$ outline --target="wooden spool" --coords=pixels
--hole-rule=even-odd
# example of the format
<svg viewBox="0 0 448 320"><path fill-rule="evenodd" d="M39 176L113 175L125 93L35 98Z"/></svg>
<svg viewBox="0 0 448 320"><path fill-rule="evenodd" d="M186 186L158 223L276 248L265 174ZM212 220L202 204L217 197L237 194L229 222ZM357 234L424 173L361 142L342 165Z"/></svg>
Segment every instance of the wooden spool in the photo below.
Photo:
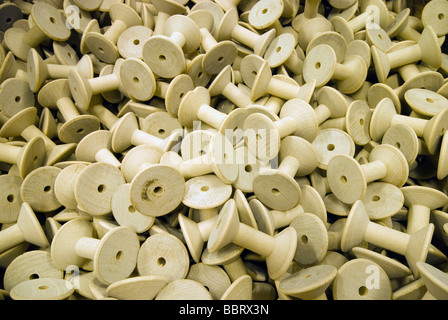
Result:
<svg viewBox="0 0 448 320"><path fill-rule="evenodd" d="M274 237L268 235L239 222L237 214L235 202L231 198L225 205L221 211L218 219L207 243L207 247L210 252L214 252L222 248L229 243L233 243L246 248L265 257L269 275L273 279L279 278L287 269L291 261L296 250L296 242L297 236L294 230L289 227L285 229Z"/></svg>
<svg viewBox="0 0 448 320"><path fill-rule="evenodd" d="M65 17L54 7L47 3L43 3L36 6L33 5L31 14L34 24L28 31L20 28L9 28L5 33L4 40L8 48L13 52L15 56L24 61L27 61L28 53L31 48L35 48L47 38L57 41L67 41L70 35L70 31L65 24Z"/></svg>
<svg viewBox="0 0 448 320"><path fill-rule="evenodd" d="M95 238L94 229L92 223L79 219L75 219L64 224L58 231L53 239L51 247L51 254L53 261L58 268L65 270L68 266L73 265L80 267L84 265L88 260L93 260L93 271L98 280L107 285L126 278L131 274L135 267L140 246L137 236L130 228L124 227L116 227L110 231L100 239Z"/></svg>

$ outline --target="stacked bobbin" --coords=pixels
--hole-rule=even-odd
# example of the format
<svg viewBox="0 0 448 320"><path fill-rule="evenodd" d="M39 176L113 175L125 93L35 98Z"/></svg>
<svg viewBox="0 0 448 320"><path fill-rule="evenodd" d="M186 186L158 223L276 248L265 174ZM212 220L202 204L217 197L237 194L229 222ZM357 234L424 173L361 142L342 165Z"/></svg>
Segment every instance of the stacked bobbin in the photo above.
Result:
<svg viewBox="0 0 448 320"><path fill-rule="evenodd" d="M448 0L432 0L418 6L398 0L245 0L187 1L183 0L119 1L58 0L49 2L6 1L0 5L0 171L0 244L3 285L0 292L3 299L218 300L372 299L393 300L447 299L448 193L448 46Z"/></svg>

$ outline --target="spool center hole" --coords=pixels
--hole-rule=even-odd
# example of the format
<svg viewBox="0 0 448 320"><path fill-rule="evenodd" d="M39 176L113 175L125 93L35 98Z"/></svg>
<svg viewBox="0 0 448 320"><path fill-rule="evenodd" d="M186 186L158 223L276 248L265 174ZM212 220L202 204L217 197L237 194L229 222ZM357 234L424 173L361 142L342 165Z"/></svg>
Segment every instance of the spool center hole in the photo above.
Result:
<svg viewBox="0 0 448 320"><path fill-rule="evenodd" d="M342 183L347 183L347 177L345 176L341 176L340 179Z"/></svg>
<svg viewBox="0 0 448 320"><path fill-rule="evenodd" d="M271 194L277 195L281 194L280 193L279 189L275 188L272 188L271 192L273 193Z"/></svg>
<svg viewBox="0 0 448 320"><path fill-rule="evenodd" d="M426 101L430 103L434 103L434 100L430 98L426 98Z"/></svg>
<svg viewBox="0 0 448 320"><path fill-rule="evenodd" d="M166 61L166 57L163 55L159 55L159 60L163 62Z"/></svg>
<svg viewBox="0 0 448 320"><path fill-rule="evenodd" d="M253 169L251 165L246 165L244 168L246 172L250 173L250 171L251 173Z"/></svg>
<svg viewBox="0 0 448 320"><path fill-rule="evenodd" d="M158 186L153 189L153 193L158 194L164 193L162 192L164 191L162 187Z"/></svg>
<svg viewBox="0 0 448 320"><path fill-rule="evenodd" d="M49 289L49 287L45 285L41 285L43 286L39 286L38 289L40 290L44 290Z"/></svg>
<svg viewBox="0 0 448 320"><path fill-rule="evenodd" d="M375 194L372 198L372 201L376 202L380 200L380 196L376 195Z"/></svg>
<svg viewBox="0 0 448 320"><path fill-rule="evenodd" d="M316 62L315 67L316 69L320 69L321 65L321 63L320 62Z"/></svg>
<svg viewBox="0 0 448 320"><path fill-rule="evenodd" d="M104 192L106 188L106 186L102 184L101 184L97 187L97 191L100 193Z"/></svg>
<svg viewBox="0 0 448 320"><path fill-rule="evenodd" d="M358 290L358 292L360 296L364 296L368 294L368 290L365 286L361 286Z"/></svg>
<svg viewBox="0 0 448 320"><path fill-rule="evenodd" d="M49 193L51 190L51 186L45 186L44 188L44 192L47 193Z"/></svg>
<svg viewBox="0 0 448 320"><path fill-rule="evenodd" d="M123 252L122 251L118 251L116 254L115 258L117 259L115 260L120 260L122 258Z"/></svg>
<svg viewBox="0 0 448 320"><path fill-rule="evenodd" d="M128 208L128 212L130 213L134 213L135 211L135 209L131 204Z"/></svg>
<svg viewBox="0 0 448 320"><path fill-rule="evenodd" d="M14 195L13 194L9 194L8 196L7 194L7 201L11 203L14 202L15 198L14 200Z"/></svg>
<svg viewBox="0 0 448 320"><path fill-rule="evenodd" d="M327 147L328 152L329 151L333 151L335 148L334 144L328 144Z"/></svg>
<svg viewBox="0 0 448 320"><path fill-rule="evenodd" d="M133 42L134 45L139 45L140 44L140 40L139 39L135 39Z"/></svg>
<svg viewBox="0 0 448 320"><path fill-rule="evenodd" d="M165 258L161 257L160 256L157 260L157 265L161 267L164 267L166 265L166 261Z"/></svg>
<svg viewBox="0 0 448 320"><path fill-rule="evenodd" d="M439 13L438 15L438 19L441 20L445 19L444 18L444 14L443 13Z"/></svg>
<svg viewBox="0 0 448 320"><path fill-rule="evenodd" d="M202 186L200 189L201 191L206 192L209 190L209 186Z"/></svg>
<svg viewBox="0 0 448 320"><path fill-rule="evenodd" d="M307 244L308 242L308 237L306 235L302 235L301 237L301 241L303 244Z"/></svg>
<svg viewBox="0 0 448 320"><path fill-rule="evenodd" d="M39 279L39 275L35 273L34 273L29 276L29 280Z"/></svg>

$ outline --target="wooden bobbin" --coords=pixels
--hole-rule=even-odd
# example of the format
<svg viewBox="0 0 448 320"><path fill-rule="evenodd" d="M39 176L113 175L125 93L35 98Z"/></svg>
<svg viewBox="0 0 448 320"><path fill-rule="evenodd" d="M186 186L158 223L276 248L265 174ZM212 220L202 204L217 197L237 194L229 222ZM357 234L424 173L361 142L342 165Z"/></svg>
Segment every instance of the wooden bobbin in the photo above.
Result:
<svg viewBox="0 0 448 320"><path fill-rule="evenodd" d="M77 143L86 135L100 128L100 123L98 119L91 115L80 113L72 99L69 86L69 81L66 79L57 79L47 83L40 89L37 97L40 105L49 108L56 108L61 114L65 121L59 129L58 132L58 136L61 141L65 143Z"/></svg>
<svg viewBox="0 0 448 320"><path fill-rule="evenodd" d="M435 68L439 68L441 64L441 50L437 36L434 30L431 26L427 26L423 31L417 43L403 48L386 53L373 46L371 49L372 57L375 67L375 71L378 81L384 83L389 74L390 70L409 64L414 63L420 60Z"/></svg>
<svg viewBox="0 0 448 320"><path fill-rule="evenodd" d="M200 260L200 258L205 244L208 240L210 234L214 224L218 216L216 215L205 220L203 220L197 223L183 215L184 214L179 214L179 224L185 240L186 244L193 259L197 264Z"/></svg>
<svg viewBox="0 0 448 320"><path fill-rule="evenodd" d="M310 43L315 37L319 35L330 31L334 31L333 26L329 20L321 16L317 16L304 22L300 29L301 30L298 35L298 43L302 50L306 50Z"/></svg>
<svg viewBox="0 0 448 320"><path fill-rule="evenodd" d="M0 222L6 224L11 223L15 223L17 220L23 200L21 198L20 192L21 186L23 179L17 176L11 175L0 175L0 195L1 193L0 202Z"/></svg>
<svg viewBox="0 0 448 320"><path fill-rule="evenodd" d="M194 10L187 15L194 20L196 24L200 27L201 37L201 47L204 51L205 55L202 61L202 64L204 71L211 75L217 74L226 66L233 64L238 54L238 49L235 43L229 40L217 41L212 32L215 28L215 21L212 13L204 9L200 10Z"/></svg>
<svg viewBox="0 0 448 320"><path fill-rule="evenodd" d="M79 6L82 9L86 11L94 11L100 9L101 5L103 1L97 0L92 1L80 0L73 0L75 4Z"/></svg>
<svg viewBox="0 0 448 320"><path fill-rule="evenodd" d="M35 97L29 87L28 83L24 81L14 78L10 78L2 82L2 90L0 90L0 102L2 106L2 111L6 116L11 117L18 112L35 104Z"/></svg>
<svg viewBox="0 0 448 320"><path fill-rule="evenodd" d="M267 169L262 171L254 178L253 185L255 195L259 198L262 203L272 209L279 210L289 210L301 202L301 190L297 182L294 178L296 176L303 176L311 173L317 166L317 155L312 144L302 138L294 136L288 136L282 140L281 147L279 152L280 166L276 169ZM305 152L302 150L308 150Z"/></svg>
<svg viewBox="0 0 448 320"><path fill-rule="evenodd" d="M314 214L305 212L300 214L299 214L291 221L290 226L296 230L297 234L297 248L294 260L296 262L301 266L306 267L320 263L327 253L329 243L329 239L327 229L322 220Z"/></svg>
<svg viewBox="0 0 448 320"><path fill-rule="evenodd" d="M392 296L392 287L391 282L386 273L379 265L372 261L362 258L358 258L347 262L339 269L332 285L332 292L335 300L366 300L370 299L391 300ZM366 270L374 269L378 273L379 289L370 289L365 285L368 283L366 279L369 275Z"/></svg>
<svg viewBox="0 0 448 320"><path fill-rule="evenodd" d="M316 46L320 44L327 44L333 49L335 53L337 58L337 62L341 63L344 59L347 54L347 42L341 34L335 31L328 31L324 32L321 32L314 36L309 42L306 48L306 52L308 52Z"/></svg>
<svg viewBox="0 0 448 320"><path fill-rule="evenodd" d="M276 35L275 29L272 29L260 35L242 26L238 22L238 9L232 8L226 11L219 24L216 28L215 35L215 39L219 42L225 40L230 40L232 39L252 49L254 54L261 56L264 54L267 48Z"/></svg>
<svg viewBox="0 0 448 320"><path fill-rule="evenodd" d="M263 57L269 64L270 68L275 68L284 65L285 67L296 75L301 75L302 73L303 61L300 57L295 46L295 39L293 35L289 33L283 33L276 37L267 48L265 53Z"/></svg>
<svg viewBox="0 0 448 320"><path fill-rule="evenodd" d="M168 138L162 139L156 136L150 134L140 129L139 128L137 117L135 113L129 112L120 118L115 125L112 135L111 142L112 151L119 153L124 151L132 146L136 146L146 144L159 149L159 150L164 152L172 150L177 150L180 148L179 144L182 138L182 130L174 130Z"/></svg>
<svg viewBox="0 0 448 320"><path fill-rule="evenodd" d="M208 153L210 142L214 136L214 134L208 130L198 128L198 129L192 131L186 134L183 139L180 150L180 154L184 160L189 160L203 155Z"/></svg>
<svg viewBox="0 0 448 320"><path fill-rule="evenodd" d="M209 265L199 262L191 265L186 279L194 280L204 285L209 291L212 296L212 298L216 300L221 298L227 291L231 284L229 277L225 271L219 266L213 265Z"/></svg>
<svg viewBox="0 0 448 320"><path fill-rule="evenodd" d="M302 97L304 92L300 92L303 87L282 81L272 76L271 70L267 61L264 61L259 69L251 70L251 72L247 74L242 74L244 82L251 88L251 97L252 101L255 101L263 96L267 94L271 94L283 99L288 100ZM242 64L248 63L246 59ZM313 86L311 92L315 90ZM311 78L309 82L313 82ZM306 88L306 90L310 90L310 88Z"/></svg>
<svg viewBox="0 0 448 320"><path fill-rule="evenodd" d="M64 272L55 266L48 251L42 250L32 250L19 255L9 264L5 271L4 281L3 281L5 290L9 291L19 283L32 279L41 278L46 278L63 279Z"/></svg>
<svg viewBox="0 0 448 320"><path fill-rule="evenodd" d="M200 47L201 39L201 35L200 30L196 23L190 18L184 15L176 14L169 17L164 23L164 27L161 35L154 35L147 40L143 47L143 59L149 66L154 73L159 76L165 78L173 78L183 72L186 67L185 54L191 53Z"/></svg>
<svg viewBox="0 0 448 320"><path fill-rule="evenodd" d="M261 161L254 156L246 146L240 146L235 149L235 160L237 164L238 168L238 175L236 179L232 184L235 188L247 193L249 192L253 192L253 180L258 173L262 170L269 167L269 163L266 161Z"/></svg>
<svg viewBox="0 0 448 320"><path fill-rule="evenodd" d="M413 64L409 64L398 68L398 72L404 81L404 83L398 87L394 89L394 91L402 101L405 100L405 95L407 91L415 88L424 89L435 91L441 87L443 83L442 78L440 73L435 71L429 70L421 70L417 65Z"/></svg>
<svg viewBox="0 0 448 320"><path fill-rule="evenodd" d="M228 134L227 130L231 130L232 143L238 142L241 137L244 120L246 119L248 113L247 108L238 108L227 114L217 110L210 106L211 102L210 92L205 87L197 87L185 94L179 106L178 115L178 119L182 126L189 128L193 128L201 120L212 127L222 134Z"/></svg>
<svg viewBox="0 0 448 320"><path fill-rule="evenodd" d="M307 0L309 1L305 1L304 8L303 12L298 14L291 22L291 26L298 32L300 32L301 27L308 21L314 18L319 17L323 17L323 15L319 12L319 8L321 4L321 0Z"/></svg>
<svg viewBox="0 0 448 320"><path fill-rule="evenodd" d="M395 124L405 124L411 127L415 132L417 136L423 138L427 149L430 154L434 154L439 146L442 137L446 129L448 123L447 119L448 113L446 109L441 111L436 115L427 120L419 118L398 114L393 104L392 100L388 98L383 98L373 111L370 123L370 135L374 141L379 141L390 127Z"/></svg>
<svg viewBox="0 0 448 320"><path fill-rule="evenodd" d="M326 291L332 283L336 276L338 271L334 266L326 265L321 265L319 266L314 266L306 268L287 276L280 281L278 289L284 294L304 300L327 300Z"/></svg>
<svg viewBox="0 0 448 320"><path fill-rule="evenodd" d="M241 190L237 189L236 188L233 195L233 199L235 200L238 211L240 221L254 228L258 229L258 225L253 212L252 213L252 208L249 203L249 201Z"/></svg>
<svg viewBox="0 0 448 320"><path fill-rule="evenodd" d="M93 78L94 74L93 64L92 61L88 55L84 55L75 66L70 65L54 64L46 63L39 54L36 49L33 48L29 50L27 62L28 82L32 91L36 93L41 88L45 81L51 79L68 78L68 74L70 70L74 70L81 74L84 78Z"/></svg>
<svg viewBox="0 0 448 320"><path fill-rule="evenodd" d="M51 247L51 256L56 266L64 271L68 266L73 265L80 267L84 265L88 260L93 260L93 270L94 274L98 280L105 284L110 284L128 277L135 268L140 245L139 241L134 231L127 227L117 227L108 232L100 239L96 239L94 229L92 223L81 219L75 219L64 224L58 231L53 239Z"/></svg>
<svg viewBox="0 0 448 320"><path fill-rule="evenodd" d="M62 8L64 15L66 19L67 26L68 26L72 29L74 29L77 33L82 34L88 24L92 19L92 14L88 11L85 10L80 7L72 0L65 0L62 4ZM76 13L76 18L74 17ZM71 39L68 40L71 41Z"/></svg>
<svg viewBox="0 0 448 320"><path fill-rule="evenodd" d="M77 209L77 201L74 192L75 188L75 184L80 173L89 163L78 163L69 165L62 169L57 176L54 183L54 192L57 199L66 209Z"/></svg>
<svg viewBox="0 0 448 320"><path fill-rule="evenodd" d="M404 264L395 259L381 253L368 249L359 246L353 248L353 252L357 258L369 260L374 262L380 266L386 273L391 280L398 279L409 276L412 276L412 271Z"/></svg>
<svg viewBox="0 0 448 320"><path fill-rule="evenodd" d="M124 176L118 168L108 163L100 162L96 162L90 164L83 168L76 180L75 184L74 193L78 209L95 216L102 216L111 213L111 199L114 192L117 188L126 182Z"/></svg>
<svg viewBox="0 0 448 320"><path fill-rule="evenodd" d="M37 111L36 107L29 107L17 113L8 119L2 126L0 130L0 137L15 137L22 136L25 140L29 141L36 137L40 137L44 142L45 146L46 156L43 165L50 166L62 160L66 159L73 154L76 147L75 143L61 144L57 144L46 135L35 125L36 121Z"/></svg>
<svg viewBox="0 0 448 320"><path fill-rule="evenodd" d="M285 273L293 259L296 249L297 235L293 228L288 227L274 237L268 235L244 224L239 221L235 201L230 199L224 206L220 213L217 221L207 243L207 247L210 252L214 252L222 248L228 244L233 243L259 254L265 258L269 276L273 279L278 279Z"/></svg>
<svg viewBox="0 0 448 320"><path fill-rule="evenodd" d="M411 40L417 42L420 38L421 34L416 29L411 26L409 19L411 10L410 8L406 8L401 11L393 18L385 29L384 29L390 38L400 38L404 40Z"/></svg>
<svg viewBox="0 0 448 320"><path fill-rule="evenodd" d="M129 227L133 229L138 235L147 231L154 225L155 217L144 215L135 209L131 202L130 195L130 184L126 183L126 184L119 186L115 191L112 197L111 202L111 208L114 218L120 225Z"/></svg>
<svg viewBox="0 0 448 320"><path fill-rule="evenodd" d="M444 109L448 107L448 99L434 91L426 89L414 88L406 91L404 95L405 100L413 111L423 116L430 117L434 116Z"/></svg>
<svg viewBox="0 0 448 320"><path fill-rule="evenodd" d="M166 112L155 112L151 114L140 120L140 126L142 130L163 139L168 138L174 131L183 130L177 118L170 115Z"/></svg>
<svg viewBox="0 0 448 320"><path fill-rule="evenodd" d="M118 168L122 165L111 150L111 141L112 133L107 130L98 130L88 134L77 144L75 154L76 159L80 161L95 162L103 162L108 163Z"/></svg>
<svg viewBox="0 0 448 320"><path fill-rule="evenodd" d="M153 73L149 67L142 61L136 58L127 58L114 65L113 73L90 79L83 78L78 72L70 71L68 76L70 91L75 101L78 108L85 110L89 107L93 95L115 90L118 90L131 99L139 101L146 101L153 97L156 87L155 78Z"/></svg>
<svg viewBox="0 0 448 320"><path fill-rule="evenodd" d="M189 75L185 74L180 74L175 77L168 83L162 80L157 80L156 83L157 86L154 95L161 98L165 99L165 107L167 111L171 116L176 117L178 116L178 112L179 106L183 98L187 92L191 91L196 88L192 79Z"/></svg>
<svg viewBox="0 0 448 320"><path fill-rule="evenodd" d="M185 184L185 193L182 202L186 206L197 209L209 209L218 207L226 202L230 197L232 193L232 185L226 184L214 174L208 174L189 179Z"/></svg>
<svg viewBox="0 0 448 320"><path fill-rule="evenodd" d="M13 52L15 56L26 62L29 50L36 47L48 38L49 38L55 41L66 41L70 36L70 31L65 25L66 20L63 14L54 7L46 3L40 3L32 7L31 12L33 24L31 28L27 31L17 27L9 28L4 35L4 40L9 50Z"/></svg>
<svg viewBox="0 0 448 320"><path fill-rule="evenodd" d="M23 18L23 14L19 7L16 4L12 3L3 3L0 7L0 12L2 16L6 18L1 21L0 26L0 31L5 32L5 31L13 26L15 22Z"/></svg>
<svg viewBox="0 0 448 320"><path fill-rule="evenodd" d="M146 41L151 37L153 33L152 29L144 25L136 25L126 29L126 30L122 32L117 41L117 45L118 51L121 57L126 58L134 58L143 59L143 46Z"/></svg>
<svg viewBox="0 0 448 320"><path fill-rule="evenodd" d="M447 22L448 16L448 8L447 3L443 1L438 0L432 3L427 3L424 7L421 13L422 17L421 16L422 23L424 27L428 26L432 26L434 30L438 36L444 36L448 34L448 26L447 28L448 20Z"/></svg>
<svg viewBox="0 0 448 320"><path fill-rule="evenodd" d="M16 59L12 51L8 51L5 56L0 67L0 83L2 83L8 79L12 78L16 78L26 82L28 82L28 75L26 66L26 62L19 59Z"/></svg>
<svg viewBox="0 0 448 320"><path fill-rule="evenodd" d="M420 271L420 273L427 291L421 300L446 300L447 296L447 284L446 273L432 265L428 263L424 262L418 262L417 265Z"/></svg>
<svg viewBox="0 0 448 320"><path fill-rule="evenodd" d="M241 277L248 275L246 267L241 257L241 254L244 248L237 246L233 244L229 244L219 250L212 253L205 247L201 255L201 261L206 264L211 265L218 265L222 266L230 278L231 282L234 282Z"/></svg>
<svg viewBox="0 0 448 320"><path fill-rule="evenodd" d="M430 224L430 211L444 207L448 202L448 196L441 191L429 187L421 186L406 186L401 188L405 198L404 205L408 208L407 223L407 233L411 234Z"/></svg>
<svg viewBox="0 0 448 320"><path fill-rule="evenodd" d="M248 16L248 21L251 26L258 30L274 29L278 35L284 33L284 28L280 21L280 17L283 15L284 9L284 2L282 1L263 0L256 3L250 10Z"/></svg>
<svg viewBox="0 0 448 320"><path fill-rule="evenodd" d="M223 295L222 295L220 300L249 300L253 299L254 295L254 290L256 293L255 283L249 275L243 275L237 279L231 284Z"/></svg>
<svg viewBox="0 0 448 320"><path fill-rule="evenodd" d="M35 245L43 249L49 247L49 242L41 225L30 205L25 202L23 202L17 218L17 223L16 223L9 227L0 231L0 236L3 240L0 248L0 252L4 252L24 242Z"/></svg>
<svg viewBox="0 0 448 320"><path fill-rule="evenodd" d="M183 160L181 156L174 152L166 152L161 158L160 163L165 164L169 164L176 168L185 179L187 180L191 178L207 174L213 173L224 182L228 184L235 182L238 176L238 167L239 163L236 162L235 153L233 146L228 138L218 133L214 135L210 143L208 152L204 155L188 160Z"/></svg>
<svg viewBox="0 0 448 320"><path fill-rule="evenodd" d="M316 46L308 52L303 64L303 76L306 81L316 80L316 87L321 87L328 83L330 80L334 80L337 89L343 93L349 94L355 92L360 89L366 79L368 70L366 62L361 56L353 54L345 57L344 61L338 64L335 52L329 45L321 44Z"/></svg>
<svg viewBox="0 0 448 320"><path fill-rule="evenodd" d="M23 179L31 172L42 165L45 159L45 148L44 141L39 137L35 137L28 142L22 147L6 143L0 143L0 161L15 165L17 166L19 176Z"/></svg>
<svg viewBox="0 0 448 320"><path fill-rule="evenodd" d="M143 24L142 20L138 13L132 8L122 3L115 3L110 6L109 11L108 10L112 23L112 24L104 34L96 32L90 32L86 34L85 41L87 48L101 61L112 64L120 57L117 45L118 39L123 32L130 27Z"/></svg>
<svg viewBox="0 0 448 320"><path fill-rule="evenodd" d="M136 210L145 215L156 217L164 215L174 210L180 205L185 193L185 180L181 174L176 169L169 165L159 164L159 162L162 152L157 148L147 145L141 145L130 150L123 159L121 168L125 178L131 185L130 191L131 195L131 202Z"/></svg>
<svg viewBox="0 0 448 320"><path fill-rule="evenodd" d="M340 129L330 129L323 129L319 131L316 137L313 141L312 144L315 150L318 158L317 166L322 169L327 170L331 159L337 155L346 155L354 158L355 152L355 144L353 140L349 134L344 131Z"/></svg>
<svg viewBox="0 0 448 320"><path fill-rule="evenodd" d="M372 111L366 101L359 100L355 100L351 102L346 112L345 117L325 120L320 126L321 129L334 128L342 130L347 132L353 140L356 145L363 146L372 140L371 139L369 131L370 127L370 120Z"/></svg>
<svg viewBox="0 0 448 320"><path fill-rule="evenodd" d="M37 279L34 279L23 282L17 285L10 290L10 295L13 300L64 300L68 298L73 294L75 290L74 286L70 284L67 280L62 279L46 278L41 278Z"/></svg>
<svg viewBox="0 0 448 320"><path fill-rule="evenodd" d="M216 96L221 95L225 97L230 101L234 103L237 107L242 108L248 107L252 102L249 96L245 94L240 88L233 83L232 78L232 68L229 64L218 73L208 88L211 96Z"/></svg>
<svg viewBox="0 0 448 320"><path fill-rule="evenodd" d="M52 212L58 209L62 206L55 196L54 188L55 180L62 169L52 166L44 166L35 169L26 176L23 181L21 187L21 198L30 205L33 210L39 212Z"/></svg>
<svg viewBox="0 0 448 320"><path fill-rule="evenodd" d="M164 286L168 284L168 280L166 277L156 276L136 276L121 280L111 284L106 288L106 292L108 296L121 300L153 300Z"/></svg>
<svg viewBox="0 0 448 320"><path fill-rule="evenodd" d="M330 160L327 170L327 177L329 185L334 195L343 202L350 204L364 197L368 183L377 180L393 184L399 187L403 186L407 179L409 171L409 166L403 154L396 147L384 144L375 147L371 152L369 156L369 162L361 165L351 157L344 155L337 155Z"/></svg>
<svg viewBox="0 0 448 320"><path fill-rule="evenodd" d="M170 0L164 1L159 0L155 0L152 4L153 4L157 11L157 19L153 31L153 35L162 35L165 23L168 18L173 15L180 14L178 15L186 14L186 8L178 2Z"/></svg>
<svg viewBox="0 0 448 320"><path fill-rule="evenodd" d="M412 234L405 233L370 221L362 201L358 200L353 205L346 222L341 240L341 249L346 252L364 241L399 254L405 257L409 267L412 271L414 276L419 276L419 271L415 263L426 260L431 240L434 230L434 225L430 224L416 232Z"/></svg>
<svg viewBox="0 0 448 320"><path fill-rule="evenodd" d="M176 280L183 279L187 276L190 265L188 251L183 242L173 235L165 233L163 234L155 234L148 237L142 244L137 257L137 269L140 276L159 276L166 277L171 282Z"/></svg>
<svg viewBox="0 0 448 320"><path fill-rule="evenodd" d="M354 40L354 35L355 33L364 29L366 30L376 28L385 28L389 22L389 12L385 3L386 2L373 0L371 1L361 1L359 8L361 13L348 21L341 17L335 17L330 20L333 25L335 30L343 35L347 42L348 43Z"/></svg>
<svg viewBox="0 0 448 320"><path fill-rule="evenodd" d="M155 300L212 300L212 297L209 291L202 284L197 281L189 279L179 279L172 281L162 288L158 294L155 298Z"/></svg>

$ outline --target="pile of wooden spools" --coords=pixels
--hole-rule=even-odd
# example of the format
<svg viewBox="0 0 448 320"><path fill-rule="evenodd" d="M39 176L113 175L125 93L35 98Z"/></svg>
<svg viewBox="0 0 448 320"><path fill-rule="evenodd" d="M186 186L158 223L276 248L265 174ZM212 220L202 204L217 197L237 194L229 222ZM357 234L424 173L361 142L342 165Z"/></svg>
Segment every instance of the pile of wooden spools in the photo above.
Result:
<svg viewBox="0 0 448 320"><path fill-rule="evenodd" d="M2 280L1 295L4 299L231 300L355 300L359 299L388 300L448 299L448 53L445 38L448 33L448 1L360 0L62 0L10 0L0 4L0 170L0 257Z"/></svg>

